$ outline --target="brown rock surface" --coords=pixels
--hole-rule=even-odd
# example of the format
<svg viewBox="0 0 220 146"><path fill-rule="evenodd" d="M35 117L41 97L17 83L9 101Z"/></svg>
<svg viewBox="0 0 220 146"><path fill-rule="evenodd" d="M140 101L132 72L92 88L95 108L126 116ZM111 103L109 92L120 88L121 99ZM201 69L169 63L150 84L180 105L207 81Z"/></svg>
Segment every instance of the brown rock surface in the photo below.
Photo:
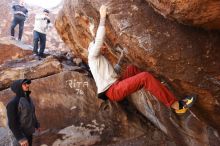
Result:
<svg viewBox="0 0 220 146"><path fill-rule="evenodd" d="M5 61L15 59L21 58L27 56L25 55L29 55L33 53L32 52L29 48L29 51L28 48L29 46L24 45L22 46L23 47L19 46L19 44L14 41L10 41L0 40L0 64L3 64ZM26 50L24 49L25 47L26 49Z"/></svg>
<svg viewBox="0 0 220 146"><path fill-rule="evenodd" d="M186 114L179 116L175 115L172 111L163 105L148 93L146 93L142 90L132 95L130 99L132 103L136 106L139 111L152 122L163 131L166 135L169 135L174 138L177 145L188 145L199 146L204 145L217 146L217 145L220 141L218 133L218 131L212 127L209 123L204 122L204 119L201 118L198 113L196 108L191 108Z"/></svg>
<svg viewBox="0 0 220 146"><path fill-rule="evenodd" d="M60 62L56 59L52 57L47 57L47 58L41 61L35 60L30 60L24 61L26 60L17 61L16 64L6 65L1 68L0 69L0 89L4 89L8 87L12 82L13 81L20 78L28 78L33 79L40 78L51 75L61 72L61 66Z"/></svg>
<svg viewBox="0 0 220 146"><path fill-rule="evenodd" d="M181 23L187 24L188 25L192 25L202 27L208 29L220 29L220 1L216 0L165 0L146 0L154 9L156 11L165 17L171 19L173 19Z"/></svg>
<svg viewBox="0 0 220 146"><path fill-rule="evenodd" d="M67 43L74 53L80 56L86 61L87 59L87 48L92 38L89 27L93 21L96 27L99 21L98 8L103 4L107 4L109 13L106 24L107 28L106 39L105 43L109 49L104 54L114 65L118 55L115 46L118 44L127 49L126 58L130 61L143 69L152 71L155 75L164 77L176 89L175 93L179 98L187 93L195 93L199 95L196 103L192 111L201 121L198 120L190 114L189 118L179 117L179 119L174 121L174 125L170 126L164 123L168 121L172 123L167 114L166 108L162 108L163 110L158 110L157 102L149 102L153 105L155 112L154 118L158 118L165 127L166 131L159 126L160 129L170 136L181 145L211 145L216 145L219 141L220 124L219 126L220 116L219 117L220 106L219 102L220 92L219 76L220 60L219 56L220 52L220 34L217 32L206 31L185 26L169 21L158 15L149 6L146 2L140 0L136 1L129 1L121 0L117 1L109 0L111 1L86 0L82 1L72 0L66 0L56 22L56 26L58 31L65 43ZM172 133L177 131L184 137L182 141ZM201 137L193 137L191 140L189 135L201 133ZM148 106L144 103L135 104L138 109L142 106ZM140 97L139 96L133 100L133 103L137 103ZM189 120L190 126L188 124L187 120Z"/></svg>

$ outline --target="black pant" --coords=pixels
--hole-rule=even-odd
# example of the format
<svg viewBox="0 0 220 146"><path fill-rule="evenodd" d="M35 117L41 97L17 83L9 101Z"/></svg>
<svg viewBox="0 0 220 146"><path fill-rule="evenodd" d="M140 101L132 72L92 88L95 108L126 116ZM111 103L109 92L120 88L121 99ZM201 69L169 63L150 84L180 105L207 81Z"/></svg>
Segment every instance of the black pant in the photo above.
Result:
<svg viewBox="0 0 220 146"><path fill-rule="evenodd" d="M19 32L18 39L21 40L23 32L25 17L24 16L16 15L14 15L14 18L11 25L11 36L15 37L14 36L15 32L14 30L17 24L19 24Z"/></svg>
<svg viewBox="0 0 220 146"><path fill-rule="evenodd" d="M33 34L34 37L33 42L34 47L33 48L33 52L40 56L44 56L43 55L45 49L46 43L46 34L41 33L36 31L34 31ZM38 43L40 40L40 50L38 54Z"/></svg>

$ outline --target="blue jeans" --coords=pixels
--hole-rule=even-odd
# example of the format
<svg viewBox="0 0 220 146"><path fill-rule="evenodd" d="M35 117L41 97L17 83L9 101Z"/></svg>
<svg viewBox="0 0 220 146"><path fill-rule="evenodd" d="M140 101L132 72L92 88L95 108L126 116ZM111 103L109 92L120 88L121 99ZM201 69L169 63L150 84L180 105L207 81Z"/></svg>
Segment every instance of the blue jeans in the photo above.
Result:
<svg viewBox="0 0 220 146"><path fill-rule="evenodd" d="M36 31L34 31L33 34L33 39L34 37L33 42L33 52L38 55L42 57L46 46L46 34L41 33ZM38 54L38 44L40 41L40 49Z"/></svg>
<svg viewBox="0 0 220 146"><path fill-rule="evenodd" d="M15 15L11 25L11 36L15 37L14 36L15 32L14 30L17 25L18 23L19 25L19 32L18 39L21 40L23 32L25 17L24 16L16 15Z"/></svg>

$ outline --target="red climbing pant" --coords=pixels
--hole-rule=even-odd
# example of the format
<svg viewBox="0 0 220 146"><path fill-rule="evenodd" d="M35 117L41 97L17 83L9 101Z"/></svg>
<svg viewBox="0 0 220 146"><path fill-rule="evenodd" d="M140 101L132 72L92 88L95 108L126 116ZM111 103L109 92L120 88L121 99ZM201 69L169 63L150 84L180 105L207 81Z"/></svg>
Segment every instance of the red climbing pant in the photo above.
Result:
<svg viewBox="0 0 220 146"><path fill-rule="evenodd" d="M145 72L141 72L136 66L132 65L129 65L126 70L123 74L121 79L117 81L112 85L110 87L105 93L108 98L113 101L120 101L124 99L127 96L139 90L144 87L145 90L150 92L153 95L161 102L168 107L170 107L177 99L168 89L150 74L151 73Z"/></svg>

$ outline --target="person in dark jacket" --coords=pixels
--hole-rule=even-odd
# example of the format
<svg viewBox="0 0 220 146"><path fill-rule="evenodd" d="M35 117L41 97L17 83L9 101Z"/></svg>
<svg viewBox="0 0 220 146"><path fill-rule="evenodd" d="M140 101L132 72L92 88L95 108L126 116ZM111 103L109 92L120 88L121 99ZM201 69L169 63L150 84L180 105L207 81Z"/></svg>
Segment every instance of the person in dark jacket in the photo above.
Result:
<svg viewBox="0 0 220 146"><path fill-rule="evenodd" d="M14 12L14 16L11 26L11 39L15 39L14 34L15 36L15 30L14 32L15 27L19 24L19 31L18 40L21 41L23 32L24 24L25 21L27 17L28 13L27 7L26 9L24 5L24 0L20 0L20 3L12 6L13 12Z"/></svg>
<svg viewBox="0 0 220 146"><path fill-rule="evenodd" d="M29 96L31 92L29 89L30 83L31 85L31 80L27 79L23 79L14 81L11 86L11 90L17 95L7 104L7 107L8 125L16 139L21 146L31 146L32 144L32 136L36 129L37 130L39 131L40 125L36 117L35 112L35 107L32 100L30 96Z"/></svg>

